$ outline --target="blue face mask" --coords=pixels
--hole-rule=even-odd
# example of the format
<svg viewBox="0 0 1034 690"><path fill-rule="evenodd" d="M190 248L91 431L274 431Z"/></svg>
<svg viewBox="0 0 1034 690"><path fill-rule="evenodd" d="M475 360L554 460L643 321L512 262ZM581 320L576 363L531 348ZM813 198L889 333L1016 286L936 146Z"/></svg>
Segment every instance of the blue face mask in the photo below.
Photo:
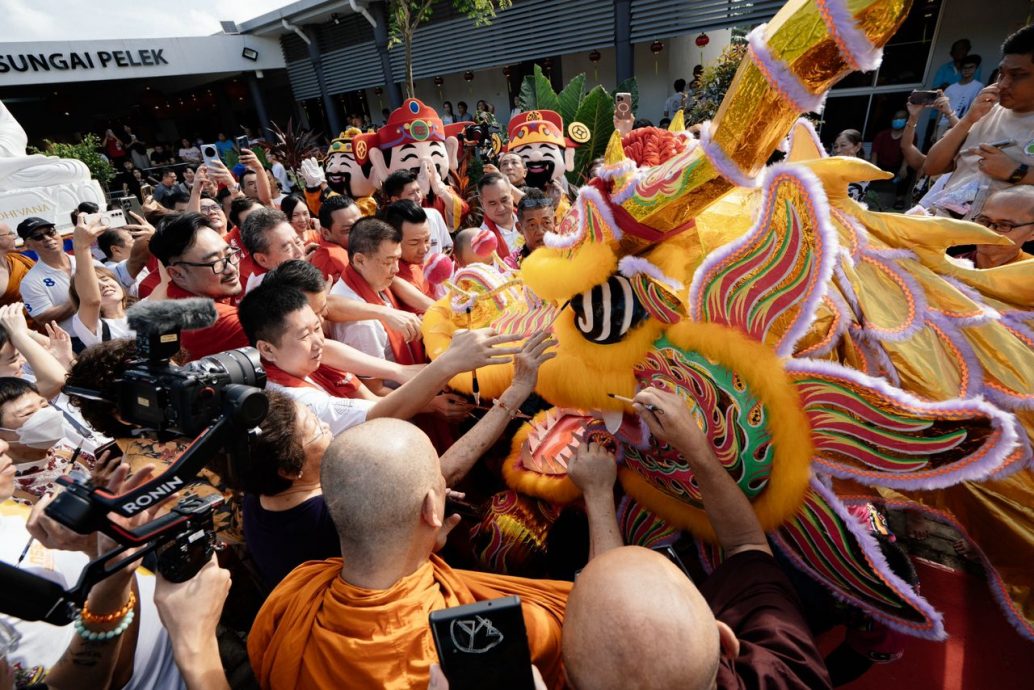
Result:
<svg viewBox="0 0 1034 690"><path fill-rule="evenodd" d="M906 124L907 120L903 118L898 119L892 119L891 125L893 129L902 129Z"/></svg>

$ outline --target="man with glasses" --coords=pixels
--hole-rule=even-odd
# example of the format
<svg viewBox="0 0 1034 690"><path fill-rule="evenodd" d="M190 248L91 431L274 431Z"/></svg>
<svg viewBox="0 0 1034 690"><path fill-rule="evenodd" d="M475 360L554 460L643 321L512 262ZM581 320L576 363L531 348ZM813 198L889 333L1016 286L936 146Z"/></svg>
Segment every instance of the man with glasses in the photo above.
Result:
<svg viewBox="0 0 1034 690"><path fill-rule="evenodd" d="M205 297L214 299L217 318L215 323L207 328L183 332L180 341L192 360L230 349L247 346L248 342L237 316L237 310L231 303L242 291L238 269L240 251L229 246L220 234L210 226L207 217L196 213L185 213L167 222L155 233L150 243L150 251L165 267L171 279L167 294L170 299Z"/></svg>
<svg viewBox="0 0 1034 690"><path fill-rule="evenodd" d="M1023 245L1034 240L1034 188L1027 186L1018 186L993 193L986 201L980 214L974 218L976 222L996 232L1004 238L1010 240L1011 244L977 245L974 250L959 257L971 260L976 268L987 269L1034 258L1031 254L1023 251Z"/></svg>
<svg viewBox="0 0 1034 690"><path fill-rule="evenodd" d="M41 326L50 322L55 322L68 332L72 332L71 322L75 309L69 298L69 287L75 267L75 259L64 252L62 239L57 232L54 223L38 217L31 217L22 221L17 227L17 233L23 239L25 248L37 253L38 262L30 269L21 282L20 293L27 311L36 323Z"/></svg>

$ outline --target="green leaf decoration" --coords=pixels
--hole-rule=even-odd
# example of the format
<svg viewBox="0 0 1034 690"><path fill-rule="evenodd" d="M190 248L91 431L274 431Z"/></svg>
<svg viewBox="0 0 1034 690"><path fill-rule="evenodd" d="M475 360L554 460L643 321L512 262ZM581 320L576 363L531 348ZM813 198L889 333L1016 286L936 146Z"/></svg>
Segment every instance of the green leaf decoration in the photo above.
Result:
<svg viewBox="0 0 1034 690"><path fill-rule="evenodd" d="M617 87L615 93L630 93L632 98L632 106L633 114L638 118L639 110L639 91L637 81L635 77L631 77L622 81Z"/></svg>
<svg viewBox="0 0 1034 690"><path fill-rule="evenodd" d="M535 75L528 75L523 78L520 94L520 107L522 111L528 111L537 108L537 102L535 82Z"/></svg>
<svg viewBox="0 0 1034 690"><path fill-rule="evenodd" d="M561 116L566 127L574 120L581 101L584 95L586 78L584 74L579 74L570 81L558 95L558 106L557 111Z"/></svg>
<svg viewBox="0 0 1034 690"><path fill-rule="evenodd" d="M582 123L588 127L592 135L592 140L576 149L574 170L568 173L568 180L571 184L580 185L587 174L593 160L603 155L613 130L614 103L613 98L602 86L595 86L584 98L576 111L574 120Z"/></svg>
<svg viewBox="0 0 1034 690"><path fill-rule="evenodd" d="M549 110L558 111L559 107L559 101L550 81L542 72L538 64L534 65L534 77L536 96L536 108Z"/></svg>

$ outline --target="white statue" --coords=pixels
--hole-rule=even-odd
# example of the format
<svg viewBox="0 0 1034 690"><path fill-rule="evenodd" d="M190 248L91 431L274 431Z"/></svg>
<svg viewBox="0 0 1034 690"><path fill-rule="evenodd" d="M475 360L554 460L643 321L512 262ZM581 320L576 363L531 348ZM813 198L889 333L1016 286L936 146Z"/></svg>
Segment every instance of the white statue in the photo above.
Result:
<svg viewBox="0 0 1034 690"><path fill-rule="evenodd" d="M13 190L86 182L90 180L90 172L86 165L80 161L36 154L28 155L26 151L28 139L24 130L2 102L0 102L0 191Z"/></svg>

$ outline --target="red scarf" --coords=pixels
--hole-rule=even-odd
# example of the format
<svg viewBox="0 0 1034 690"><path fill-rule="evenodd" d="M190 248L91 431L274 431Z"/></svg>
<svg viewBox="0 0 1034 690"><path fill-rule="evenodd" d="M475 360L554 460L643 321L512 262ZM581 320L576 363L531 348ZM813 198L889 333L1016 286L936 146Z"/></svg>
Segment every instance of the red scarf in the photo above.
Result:
<svg viewBox="0 0 1034 690"><path fill-rule="evenodd" d="M322 364L316 371L309 375L312 381L298 377L281 369L276 365L263 360L263 365L266 371L268 381L275 383L288 388L311 388L323 391L335 397L348 398L354 398L359 397L359 380L350 373Z"/></svg>
<svg viewBox="0 0 1034 690"><path fill-rule="evenodd" d="M342 273L341 279L358 295L369 304L383 305L386 299L392 308L401 309L395 297L389 290L379 294L375 292L363 276L355 269L353 265L349 264ZM408 343L401 334L391 329L385 328L395 362L401 365L421 364L426 362L423 345L420 340Z"/></svg>
<svg viewBox="0 0 1034 690"><path fill-rule="evenodd" d="M499 226L486 215L483 218L483 225L495 235L497 240L497 248L496 253L501 257L509 255L511 251L507 242ZM516 226L516 216L514 216L514 229Z"/></svg>

